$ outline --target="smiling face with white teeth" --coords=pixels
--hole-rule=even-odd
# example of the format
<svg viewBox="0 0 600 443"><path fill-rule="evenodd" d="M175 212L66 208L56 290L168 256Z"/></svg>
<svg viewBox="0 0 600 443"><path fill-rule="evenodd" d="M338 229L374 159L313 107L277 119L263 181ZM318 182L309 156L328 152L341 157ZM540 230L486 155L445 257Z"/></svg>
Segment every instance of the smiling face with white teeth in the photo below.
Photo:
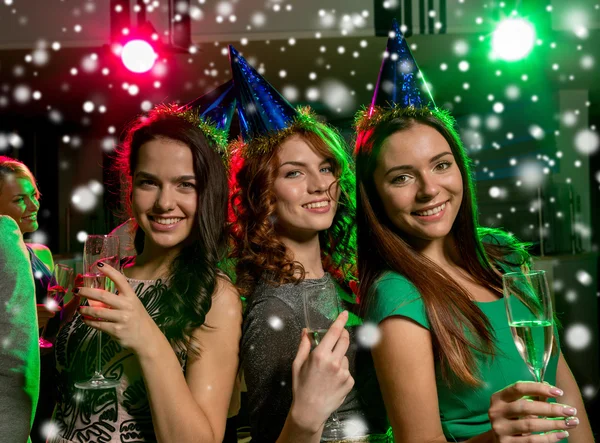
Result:
<svg viewBox="0 0 600 443"><path fill-rule="evenodd" d="M153 246L163 249L180 248L191 234L196 218L198 200L192 153L189 147L181 142L164 138L158 138L142 144L139 151L136 168L133 177L132 208L135 219L145 234L146 245L149 241Z"/></svg>
<svg viewBox="0 0 600 443"><path fill-rule="evenodd" d="M333 162L328 159L311 147L304 138L298 135L294 135L283 142L280 146L277 154L279 165L273 185L273 191L276 201L276 224L278 233L283 236L298 237L314 236L330 227L335 216L340 192L335 173Z"/></svg>
<svg viewBox="0 0 600 443"><path fill-rule="evenodd" d="M431 126L419 123L415 123L407 129L390 135L383 144L378 157L374 175L374 183L387 216L398 229L408 236L407 240L412 243L423 241L429 242L446 237L450 232L459 211L463 196L463 180L451 149L444 136Z"/></svg>
<svg viewBox="0 0 600 443"><path fill-rule="evenodd" d="M30 233L35 232L38 228L37 214L39 209L38 192L36 188L29 178L10 173L3 176L0 191L0 214L9 216L16 221L22 233Z"/></svg>

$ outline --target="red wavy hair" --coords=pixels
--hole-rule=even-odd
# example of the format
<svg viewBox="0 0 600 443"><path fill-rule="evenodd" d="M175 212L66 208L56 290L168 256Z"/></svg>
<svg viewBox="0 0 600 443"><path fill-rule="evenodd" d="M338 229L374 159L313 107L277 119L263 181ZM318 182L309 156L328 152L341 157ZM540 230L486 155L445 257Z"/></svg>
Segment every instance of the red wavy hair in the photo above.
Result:
<svg viewBox="0 0 600 443"><path fill-rule="evenodd" d="M305 273L304 267L293 258L282 241L278 237L272 220L276 212L276 199L273 188L279 165L278 148L264 154L244 157L242 146L233 153L231 160L231 230L233 242L231 255L236 261L236 285L243 296L250 296L260 279L275 286L287 283L296 283L304 279ZM319 131L317 127L314 131L301 129L291 136L298 135L311 146L314 151L331 161L341 191L336 214L331 227L319 233L323 266L337 281L345 286L348 281L355 278L355 238L354 217L355 209L354 188L355 184L350 159L341 136L329 128L325 131Z"/></svg>

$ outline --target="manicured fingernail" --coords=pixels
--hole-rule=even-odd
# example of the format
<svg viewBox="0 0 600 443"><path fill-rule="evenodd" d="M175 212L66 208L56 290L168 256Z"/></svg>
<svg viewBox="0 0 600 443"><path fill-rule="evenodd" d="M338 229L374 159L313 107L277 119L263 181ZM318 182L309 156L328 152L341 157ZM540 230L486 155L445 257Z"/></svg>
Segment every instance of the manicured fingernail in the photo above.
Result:
<svg viewBox="0 0 600 443"><path fill-rule="evenodd" d="M578 425L579 425L579 419L576 417L569 417L565 419L565 423L567 427L574 427Z"/></svg>
<svg viewBox="0 0 600 443"><path fill-rule="evenodd" d="M554 387L550 389L550 393L553 395L557 396L561 396L565 393L562 390L556 387Z"/></svg>
<svg viewBox="0 0 600 443"><path fill-rule="evenodd" d="M554 434L556 440L559 441L565 439L569 437L569 433L566 431L562 431Z"/></svg>
<svg viewBox="0 0 600 443"><path fill-rule="evenodd" d="M563 409L563 413L567 416L572 417L570 416L575 416L577 413L577 409L569 406L565 406Z"/></svg>
<svg viewBox="0 0 600 443"><path fill-rule="evenodd" d="M99 267L103 267L104 265L104 263L100 262L98 262L97 265Z"/></svg>
<svg viewBox="0 0 600 443"><path fill-rule="evenodd" d="M76 294L78 294L80 290L81 289L77 287L73 289L73 293Z"/></svg>

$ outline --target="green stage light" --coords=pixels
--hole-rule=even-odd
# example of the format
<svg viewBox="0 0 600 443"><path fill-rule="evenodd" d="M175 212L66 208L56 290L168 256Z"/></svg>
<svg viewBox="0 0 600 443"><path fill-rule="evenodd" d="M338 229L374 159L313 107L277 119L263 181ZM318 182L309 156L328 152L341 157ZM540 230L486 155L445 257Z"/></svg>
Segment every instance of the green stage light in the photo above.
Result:
<svg viewBox="0 0 600 443"><path fill-rule="evenodd" d="M502 20L493 32L492 41L492 52L496 57L506 61L516 61L524 58L530 53L534 46L536 37L534 25L522 18L511 18L513 17Z"/></svg>

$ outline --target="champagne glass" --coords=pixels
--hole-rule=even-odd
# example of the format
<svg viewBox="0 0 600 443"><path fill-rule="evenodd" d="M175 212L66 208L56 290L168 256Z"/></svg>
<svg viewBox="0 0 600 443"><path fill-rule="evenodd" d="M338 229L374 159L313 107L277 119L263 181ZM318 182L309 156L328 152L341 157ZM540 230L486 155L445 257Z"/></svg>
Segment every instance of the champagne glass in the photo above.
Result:
<svg viewBox="0 0 600 443"><path fill-rule="evenodd" d="M119 238L115 236L93 235L89 235L86 240L84 250L83 275L84 287L102 289L112 293L116 292L115 284L98 269L98 263L105 263L118 270L119 262ZM120 383L119 380L105 378L102 373L101 342L102 332L97 329L97 358L96 369L93 375L89 381L75 383L76 387L81 389L94 390L111 388L116 386ZM104 308L108 307L104 303L89 299L88 300L89 305L98 308Z"/></svg>
<svg viewBox="0 0 600 443"><path fill-rule="evenodd" d="M304 290L303 294L305 322L309 339L313 350L320 342L340 313L340 303L335 284L331 281L315 284ZM327 438L337 439L343 437L343 428L342 424L339 420L336 412L334 411L326 422L324 426L323 436L327 435Z"/></svg>
<svg viewBox="0 0 600 443"><path fill-rule="evenodd" d="M520 354L536 382L543 382L544 375L552 350L554 338L554 330L552 302L545 271L530 271L528 272L511 272L503 275L503 288L504 298L508 320L514 342Z"/></svg>
<svg viewBox="0 0 600 443"><path fill-rule="evenodd" d="M63 264L55 264L53 272L53 277L48 281L47 290L47 299L45 305L46 309L53 312L58 312L60 309L60 304L63 300L67 292L71 289L73 281L73 269ZM40 348L49 348L53 347L53 343L44 338L47 325L47 323L43 328L39 338L39 344Z"/></svg>

